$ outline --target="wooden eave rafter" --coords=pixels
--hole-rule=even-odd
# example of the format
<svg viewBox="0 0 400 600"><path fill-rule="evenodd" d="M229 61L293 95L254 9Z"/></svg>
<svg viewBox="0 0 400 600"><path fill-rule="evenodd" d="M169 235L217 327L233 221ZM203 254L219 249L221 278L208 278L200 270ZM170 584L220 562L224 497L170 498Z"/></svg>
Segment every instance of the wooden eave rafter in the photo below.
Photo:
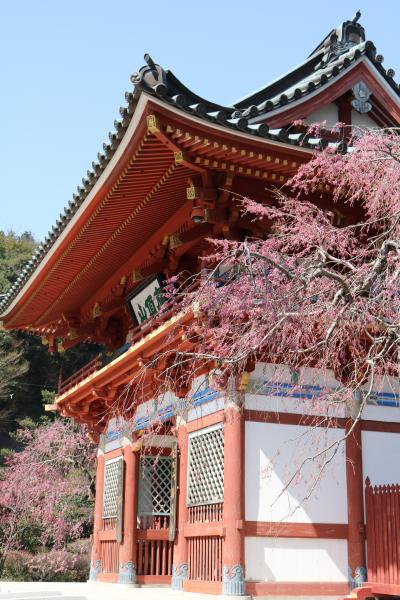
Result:
<svg viewBox="0 0 400 600"><path fill-rule="evenodd" d="M129 348L126 352L104 367L92 374L72 388L56 398L55 403L56 410L63 416L71 416L88 425L90 429L100 432L104 426L103 419L109 411L111 404L115 403L115 396L121 387L128 385L141 370L144 363L160 352L165 352L169 347L176 351L185 343L183 333L184 328L192 318L192 314L188 311L173 316ZM150 398L153 392L150 380L147 385ZM146 384L143 380L140 385L146 388ZM130 406L129 411L135 410L135 406ZM151 378L153 374L149 372L145 374Z"/></svg>
<svg viewBox="0 0 400 600"><path fill-rule="evenodd" d="M286 144L257 138L237 132L227 131L224 127L206 123L198 118L189 116L147 97L139 109L140 117L132 130L130 125L126 134L130 136L116 161L104 175L61 238L11 305L4 319L6 328L25 328L32 331L54 330L60 314L76 310L83 299L89 297L88 291L91 285L94 293L107 279L106 268L101 263L108 250L126 246L130 233L146 226L141 219L147 206L148 220L151 211L156 217L159 212L154 203L158 199L158 206L169 206L178 190L184 190L189 173L206 173L213 169L256 177L263 177L260 166L265 165L266 180L283 182L284 172L294 171L298 163L311 156L311 151ZM182 198L175 198L176 206L171 206L170 215L163 218L175 220L174 214L182 209ZM225 152L224 141L229 143L227 154L230 162L213 159L216 152ZM154 115L159 121L160 127L148 124L145 118ZM122 264L127 261L114 252L112 264ZM187 150L190 135L194 144L200 141L198 150ZM153 230L155 237L164 228L161 221ZM106 209L113 204L119 208L107 215ZM115 221L116 217L121 218L122 209L126 210L123 221ZM186 146L180 147L181 130ZM147 245L147 240L143 238L138 246ZM253 152L259 147L265 152ZM107 238L107 225L111 231Z"/></svg>
<svg viewBox="0 0 400 600"><path fill-rule="evenodd" d="M399 98L385 80L371 64L366 57L362 57L340 75L314 92L287 105L260 117L255 118L252 122L256 123L263 122L267 123L270 128L279 128L299 119L302 119L337 99L353 87L358 81L362 80L385 107L392 120L400 125L400 102Z"/></svg>
<svg viewBox="0 0 400 600"><path fill-rule="evenodd" d="M146 240L146 229L157 228L180 206L182 199L173 194L175 188L185 189L185 183L191 172L176 165L171 154L148 133L146 133L120 179L103 198L99 206L83 224L71 242L60 254L56 262L48 271L43 281L23 304L20 309L26 313L32 307L29 317L30 326L38 327L54 321L61 314L78 308L82 298L86 296L91 288L94 292L102 282L105 273L112 273L115 265L124 262L131 251L138 247ZM11 327L17 324L20 317L17 312L5 324ZM142 173L141 164L148 165L147 174Z"/></svg>
<svg viewBox="0 0 400 600"><path fill-rule="evenodd" d="M124 276L129 278L127 282L127 287L132 287L134 284L133 277L136 272L140 273L141 277L146 277L141 268L143 263L148 257L150 252L164 237L169 235L178 225L186 221L190 218L190 211L191 207L190 202L184 202L177 212L172 215L160 228L149 237L146 241L124 264L117 268L110 278L105 281L96 291L91 297L87 299L80 309L81 317L84 319L88 318L93 307L97 299L107 298L111 291Z"/></svg>

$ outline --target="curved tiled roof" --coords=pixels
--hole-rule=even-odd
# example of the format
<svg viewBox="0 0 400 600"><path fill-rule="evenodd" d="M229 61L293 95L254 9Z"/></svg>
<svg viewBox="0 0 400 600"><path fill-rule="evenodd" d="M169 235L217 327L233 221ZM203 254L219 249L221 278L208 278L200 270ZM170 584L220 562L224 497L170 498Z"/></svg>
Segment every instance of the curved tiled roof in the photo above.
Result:
<svg viewBox="0 0 400 600"><path fill-rule="evenodd" d="M256 105L258 110L262 113L267 113L309 94L335 77L363 56L365 55L394 91L400 96L400 87L394 80L395 73L393 69L385 69L382 64L383 60L382 55L377 55L375 45L370 41L365 41L365 29L357 22L362 14L358 11L352 20L343 22L339 27L331 31L303 63L288 73L254 93L236 102L235 107L245 109L251 105Z"/></svg>
<svg viewBox="0 0 400 600"><path fill-rule="evenodd" d="M320 65L318 69L313 69L299 80L290 83L290 85L284 89L280 89L278 93L273 94L274 89L268 89L268 94L263 94L259 93L256 97L252 97L252 101L259 97L260 102L257 106L258 112L268 117L268 113L272 111L287 105L304 97L322 87L341 74L363 56L368 57L374 66L385 79L400 98L400 90L393 78L395 73L392 69L385 70L382 65L383 56L376 56L376 49L372 42L368 41L353 46L336 58L336 60ZM243 106L244 100L238 103L237 106Z"/></svg>
<svg viewBox="0 0 400 600"><path fill-rule="evenodd" d="M132 92L127 92L125 96L127 104L120 108L121 119L114 122L115 130L109 133L109 141L103 145L103 150L99 153L69 202L47 235L8 292L0 300L0 312L4 311L11 303L85 200L112 158L129 125L142 91L158 98L167 104L209 122L218 124L230 129L246 133L257 137L310 148L325 147L328 142L320 138L312 138L302 133L291 133L290 128L271 129L264 123L253 124L252 120L306 96L331 81L363 56L367 57L396 93L400 95L399 86L393 81L394 71L390 69L386 70L382 65L383 57L377 56L374 44L365 40L364 29L357 23L358 15L355 19L344 23L324 40L304 63L289 73L262 89L230 106L224 106L205 100L184 86L173 73L155 64L149 55L145 55L146 65L131 77L134 88ZM357 43L345 38L349 31L358 35Z"/></svg>

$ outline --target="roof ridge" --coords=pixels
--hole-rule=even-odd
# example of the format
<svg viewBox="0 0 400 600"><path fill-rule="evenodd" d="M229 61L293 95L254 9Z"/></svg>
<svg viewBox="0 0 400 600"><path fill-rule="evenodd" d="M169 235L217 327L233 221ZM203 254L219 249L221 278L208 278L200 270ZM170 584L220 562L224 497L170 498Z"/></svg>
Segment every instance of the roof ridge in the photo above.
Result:
<svg viewBox="0 0 400 600"><path fill-rule="evenodd" d="M322 49L298 68L314 65L308 77L317 75L311 79L305 77L285 90L280 89L280 93L257 104L249 102L276 83L281 82L293 71L247 98L248 104L243 100L233 106L224 106L206 100L191 91L169 70L165 70L153 61L149 55L145 55L146 65L132 75L134 90L125 94L127 105L120 108L121 119L114 121L115 130L109 133L109 142L103 144L103 151L99 153L86 175L52 228L23 269L15 282L4 296L0 296L0 312L8 307L57 240L93 188L109 163L123 138L133 115L142 90L162 100L167 104L204 120L221 125L234 130L267 139L310 148L324 147L326 141L320 138L312 140L303 134L291 134L287 126L271 131L265 123L254 124L253 118L277 109L308 95L329 82L365 54L394 91L400 96L399 86L394 80L395 73L393 69L384 70L383 64L383 56L376 54L376 48L372 42L364 40L358 44L353 43L345 49L337 48L338 55L329 57L329 51L324 54L327 59L318 66ZM355 21L344 22L347 34L354 34ZM303 81L303 88L299 85Z"/></svg>

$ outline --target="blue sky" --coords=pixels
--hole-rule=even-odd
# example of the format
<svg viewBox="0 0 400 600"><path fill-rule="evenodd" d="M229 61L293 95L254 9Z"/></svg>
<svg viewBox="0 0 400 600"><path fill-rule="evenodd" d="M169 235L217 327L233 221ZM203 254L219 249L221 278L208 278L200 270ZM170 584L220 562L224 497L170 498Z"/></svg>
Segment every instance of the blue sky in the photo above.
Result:
<svg viewBox="0 0 400 600"><path fill-rule="evenodd" d="M143 65L143 54L148 51L155 61L172 70L189 88L208 99L223 103L230 103L262 86L302 61L331 29L360 9L367 36L385 57L384 66L396 69L396 80L400 82L400 60L398 51L400 6L399 0L337 0L329 2L322 0L253 0L247 3L233 0L206 0L186 2L175 0L158 0L140 2L133 0L0 0L0 55L1 59L0 116L1 123L0 164L1 185L0 198L0 229L14 229L18 234L28 229L39 239L44 237L95 158L119 114L119 107L124 104L124 92L131 89L130 74Z"/></svg>

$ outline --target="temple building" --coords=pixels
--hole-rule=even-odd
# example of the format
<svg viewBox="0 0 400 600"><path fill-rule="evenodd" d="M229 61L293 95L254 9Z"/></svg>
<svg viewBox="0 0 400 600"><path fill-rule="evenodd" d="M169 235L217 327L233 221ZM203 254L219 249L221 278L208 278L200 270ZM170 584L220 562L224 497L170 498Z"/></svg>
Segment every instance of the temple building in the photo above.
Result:
<svg viewBox="0 0 400 600"><path fill-rule="evenodd" d="M161 400L156 397L156 373L147 370L141 398L126 402L122 418L112 412L134 376L167 346L178 352L188 346L182 328L195 315L164 308L162 280L180 272L199 273L210 238L243 239L249 235L267 235L269 224L254 223L240 212L234 195L246 195L260 202L268 202L268 187L284 185L300 166L328 144L345 152L345 145L329 129L337 123L366 127L400 127L400 88L371 41L367 41L358 14L331 31L299 67L230 106L221 106L194 93L146 54L144 67L132 75L133 91L127 92L120 119L67 206L0 305L0 317L6 329L19 329L41 337L51 352L67 350L79 342L101 343L109 354L106 361L97 357L68 379L62 380L52 409L85 425L98 442L97 485L90 580L132 585L170 585L177 590L225 595L344 596L359 584L388 585L400 595L400 569L399 530L400 390L397 380L378 393L309 498L300 481L282 492L288 468L299 458L319 430L305 417L316 414L308 400L318 385L335 385L332 375L308 369L300 392L286 366L256 364L229 394L214 389L205 372L194 381L176 384ZM342 413L324 434L334 441L349 427L349 415ZM311 136L300 123L326 122L325 133ZM349 207L334 206L336 218L346 223ZM322 189L318 202L330 203L329 189ZM191 401L183 412L176 407L190 395ZM145 434L158 424L153 436Z"/></svg>

